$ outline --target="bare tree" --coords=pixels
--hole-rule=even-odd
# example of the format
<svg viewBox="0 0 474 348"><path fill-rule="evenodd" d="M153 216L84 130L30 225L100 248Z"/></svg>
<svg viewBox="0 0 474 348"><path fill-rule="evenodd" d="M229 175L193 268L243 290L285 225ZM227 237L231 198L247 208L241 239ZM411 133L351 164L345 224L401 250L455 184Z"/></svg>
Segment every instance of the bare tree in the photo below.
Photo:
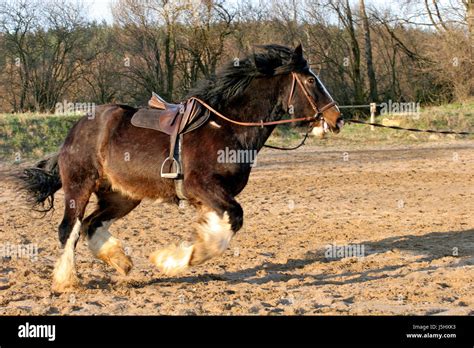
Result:
<svg viewBox="0 0 474 348"><path fill-rule="evenodd" d="M180 41L180 47L183 51L181 55L180 63L183 80L182 87L183 90L189 89L200 77L209 78L216 73L217 65L225 52L225 45L228 41L228 37L234 32L233 23L235 16L235 11L226 7L224 2L220 1L208 1L197 3L190 3L185 22L187 26L180 31L182 38Z"/></svg>
<svg viewBox="0 0 474 348"><path fill-rule="evenodd" d="M51 1L38 3L34 1L20 0L0 4L0 24L4 35L5 47L8 55L16 62L18 78L20 82L20 88L18 105L14 108L20 111L32 110L43 111L51 111L68 88L81 77L80 67L94 59L81 49L88 39L84 34L85 24L83 12L77 4L64 1Z"/></svg>
<svg viewBox="0 0 474 348"><path fill-rule="evenodd" d="M372 48L370 28L369 20L367 15L366 8L364 0L359 0L359 5L360 13L362 20L364 30L365 50L365 55L367 67L367 74L369 82L370 96L371 101L378 101L377 85L374 66L373 61Z"/></svg>
<svg viewBox="0 0 474 348"><path fill-rule="evenodd" d="M119 51L114 29L104 24L99 25L95 24L88 30L90 39L87 47L83 47L95 55L95 59L88 64L81 67L83 75L80 81L81 89L75 92L81 96L82 100L88 100L100 104L110 103L118 98L128 99L127 93L129 90L123 80L123 76L120 73L127 62Z"/></svg>
<svg viewBox="0 0 474 348"><path fill-rule="evenodd" d="M350 67L351 71L351 77L354 88L354 101L357 103L363 103L364 99L363 80L361 68L361 58L360 47L357 36L356 31L355 18L354 18L349 0L328 0L328 6L335 11L348 36L347 44L349 48L351 61Z"/></svg>
<svg viewBox="0 0 474 348"><path fill-rule="evenodd" d="M161 0L142 1L138 0L120 0L113 8L114 19L118 28L117 32L118 40L124 55L124 59L130 61L123 70L123 74L137 85L143 89L134 96L139 99L143 99L153 91L161 93L168 99L173 99L175 70L177 55L177 45L176 32L179 18L186 6L186 2Z"/></svg>
<svg viewBox="0 0 474 348"><path fill-rule="evenodd" d="M472 60L474 60L474 2L469 0L466 4L467 19L469 28L470 38L471 59Z"/></svg>

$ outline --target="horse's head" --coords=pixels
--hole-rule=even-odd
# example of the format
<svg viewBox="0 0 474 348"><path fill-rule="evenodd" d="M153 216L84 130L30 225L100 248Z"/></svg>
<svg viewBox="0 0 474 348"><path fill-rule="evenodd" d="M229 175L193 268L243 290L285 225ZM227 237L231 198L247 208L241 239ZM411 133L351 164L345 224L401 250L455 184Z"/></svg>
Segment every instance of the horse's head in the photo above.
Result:
<svg viewBox="0 0 474 348"><path fill-rule="evenodd" d="M337 134L344 124L340 111L333 99L325 87L316 75L312 72L303 56L302 46L298 45L293 51L292 60L292 65L296 68L290 73L291 81L289 89L288 105L289 113L294 117L309 117L315 115L319 116L318 121L314 122L313 126L318 127L322 127L324 131L329 130Z"/></svg>

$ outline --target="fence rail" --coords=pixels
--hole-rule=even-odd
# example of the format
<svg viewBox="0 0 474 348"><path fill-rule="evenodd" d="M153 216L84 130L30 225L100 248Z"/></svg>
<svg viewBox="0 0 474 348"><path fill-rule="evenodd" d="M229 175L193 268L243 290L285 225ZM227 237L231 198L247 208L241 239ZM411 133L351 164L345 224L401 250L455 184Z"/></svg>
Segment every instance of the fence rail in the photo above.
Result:
<svg viewBox="0 0 474 348"><path fill-rule="evenodd" d="M342 105L337 107L340 109L346 109L365 108L370 108L370 114L371 112L370 119L370 123L375 123L375 116L376 108L377 106L381 106L381 104L371 103L370 104L364 105ZM375 126L371 125L371 131L373 131L375 130Z"/></svg>
<svg viewBox="0 0 474 348"><path fill-rule="evenodd" d="M368 108L372 105L370 104L366 104L368 105L338 105L338 108L343 109L349 109L364 108ZM376 104L376 106L381 106L381 104Z"/></svg>

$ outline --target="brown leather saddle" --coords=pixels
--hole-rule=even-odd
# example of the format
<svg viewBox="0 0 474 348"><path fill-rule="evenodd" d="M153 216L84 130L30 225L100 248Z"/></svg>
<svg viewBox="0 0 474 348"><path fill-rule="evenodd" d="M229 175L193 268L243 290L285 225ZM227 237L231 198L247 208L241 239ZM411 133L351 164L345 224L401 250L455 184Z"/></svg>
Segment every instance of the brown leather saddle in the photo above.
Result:
<svg viewBox="0 0 474 348"><path fill-rule="evenodd" d="M182 180L183 171L181 157L182 139L184 134L196 129L203 125L208 119L211 113L206 109L204 113L200 104L193 99L180 104L176 104L168 103L156 93L152 93L152 96L148 103L149 107L139 109L133 116L131 120L132 125L138 127L152 129L166 134L170 136L170 154L164 161L161 167L161 177L179 180ZM177 188L178 196L180 196L180 192Z"/></svg>
<svg viewBox="0 0 474 348"><path fill-rule="evenodd" d="M185 103L177 104L168 103L154 92L148 103L149 107L139 109L133 116L131 122L133 126L144 128L153 129L164 133L171 136L176 133L179 134L184 134L196 129L204 124L210 116L208 110L203 114L201 114L201 106L194 100Z"/></svg>

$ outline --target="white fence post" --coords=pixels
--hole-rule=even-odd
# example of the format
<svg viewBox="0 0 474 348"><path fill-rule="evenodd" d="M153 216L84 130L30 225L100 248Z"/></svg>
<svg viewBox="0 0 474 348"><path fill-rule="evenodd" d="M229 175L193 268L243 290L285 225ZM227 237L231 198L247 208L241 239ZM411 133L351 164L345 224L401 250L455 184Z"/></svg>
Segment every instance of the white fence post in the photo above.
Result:
<svg viewBox="0 0 474 348"><path fill-rule="evenodd" d="M371 112L370 119L370 123L375 123L375 117L376 107L376 103L370 103L370 114ZM371 126L371 131L374 131L375 129L375 127L373 126Z"/></svg>

